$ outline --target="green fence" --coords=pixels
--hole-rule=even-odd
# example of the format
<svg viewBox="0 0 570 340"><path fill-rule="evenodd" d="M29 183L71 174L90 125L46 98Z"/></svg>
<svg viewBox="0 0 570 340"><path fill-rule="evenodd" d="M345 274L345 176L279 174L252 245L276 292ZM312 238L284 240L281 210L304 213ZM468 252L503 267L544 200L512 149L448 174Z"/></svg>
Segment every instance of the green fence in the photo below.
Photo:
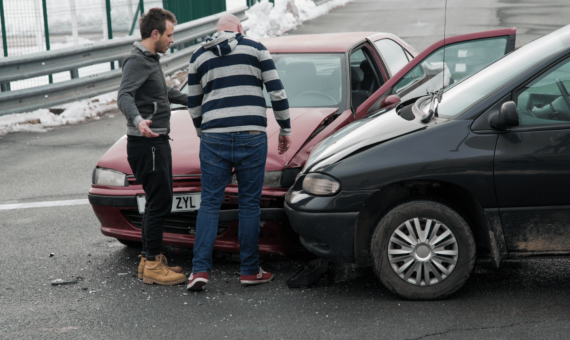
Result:
<svg viewBox="0 0 570 340"><path fill-rule="evenodd" d="M141 14L153 7L160 7L172 11L176 16L179 23L183 23L221 12L226 11L226 0L0 0L0 18L2 42L0 58L39 52L107 39L131 35L138 31L138 20ZM39 77L0 85L1 92L33 87L99 73L122 66L117 62L105 65L97 65L50 76Z"/></svg>
<svg viewBox="0 0 570 340"><path fill-rule="evenodd" d="M226 11L226 0L209 0L195 1L181 0L163 0L163 8L164 8L174 13L179 23L187 22L211 15L225 11Z"/></svg>

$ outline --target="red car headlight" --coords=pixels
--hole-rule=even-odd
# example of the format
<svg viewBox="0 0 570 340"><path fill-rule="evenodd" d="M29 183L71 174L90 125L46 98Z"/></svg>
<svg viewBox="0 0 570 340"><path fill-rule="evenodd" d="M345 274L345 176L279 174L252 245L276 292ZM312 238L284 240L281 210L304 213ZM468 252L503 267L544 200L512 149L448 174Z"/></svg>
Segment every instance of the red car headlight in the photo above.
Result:
<svg viewBox="0 0 570 340"><path fill-rule="evenodd" d="M126 174L119 171L110 169L102 168L95 168L93 172L92 178L92 182L94 185L111 186L117 186L124 187L129 185L127 179Z"/></svg>

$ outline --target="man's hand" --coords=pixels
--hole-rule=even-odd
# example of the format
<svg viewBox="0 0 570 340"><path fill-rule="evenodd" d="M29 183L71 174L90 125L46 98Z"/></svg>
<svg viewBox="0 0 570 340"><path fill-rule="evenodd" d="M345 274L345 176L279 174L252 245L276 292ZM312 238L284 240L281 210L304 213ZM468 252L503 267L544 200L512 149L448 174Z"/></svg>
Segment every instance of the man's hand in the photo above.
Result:
<svg viewBox="0 0 570 340"><path fill-rule="evenodd" d="M292 142L291 136L285 136L279 135L278 152L280 155L285 153L289 148L291 146Z"/></svg>
<svg viewBox="0 0 570 340"><path fill-rule="evenodd" d="M153 132L152 131L149 126L153 123L152 122L151 120L143 120L139 122L138 127L139 130L144 137L151 138L158 137L159 135Z"/></svg>

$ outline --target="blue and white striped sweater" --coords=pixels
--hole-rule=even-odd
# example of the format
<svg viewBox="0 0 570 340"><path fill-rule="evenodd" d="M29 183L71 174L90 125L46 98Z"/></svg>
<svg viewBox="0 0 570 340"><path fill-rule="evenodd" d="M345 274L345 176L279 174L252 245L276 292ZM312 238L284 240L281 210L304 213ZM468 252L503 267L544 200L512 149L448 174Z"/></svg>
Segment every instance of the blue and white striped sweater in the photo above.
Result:
<svg viewBox="0 0 570 340"><path fill-rule="evenodd" d="M188 108L199 136L202 131L215 132L265 131L267 125L266 104L262 91L264 85L270 97L275 117L281 129L279 135L290 135L291 131L289 111L289 106L284 88L277 73L274 63L268 50L260 43L235 33L227 32L218 32L194 53L190 61L188 80Z"/></svg>

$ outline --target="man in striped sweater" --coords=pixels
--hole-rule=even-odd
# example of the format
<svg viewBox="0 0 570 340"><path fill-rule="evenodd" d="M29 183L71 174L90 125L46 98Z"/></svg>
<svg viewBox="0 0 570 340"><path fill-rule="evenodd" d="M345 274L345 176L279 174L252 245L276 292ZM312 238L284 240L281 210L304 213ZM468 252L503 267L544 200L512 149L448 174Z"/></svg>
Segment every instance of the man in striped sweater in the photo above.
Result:
<svg viewBox="0 0 570 340"><path fill-rule="evenodd" d="M263 91L264 85L270 97L274 114L280 128L278 151L280 155L286 152L291 144L291 130L287 97L270 54L262 44L243 36L243 29L238 17L228 14L220 18L217 32L194 53L190 61L188 79L188 108L198 134L201 138L200 153L202 190L200 207L197 219L194 249L193 269L187 286L188 290L200 290L208 283L212 262L212 252L217 234L219 213L225 189L234 168L237 176L239 205L239 234L241 265L241 283L245 285L272 281L273 275L262 270L259 266L260 201L267 155L267 136L265 132L267 124L266 107Z"/></svg>

